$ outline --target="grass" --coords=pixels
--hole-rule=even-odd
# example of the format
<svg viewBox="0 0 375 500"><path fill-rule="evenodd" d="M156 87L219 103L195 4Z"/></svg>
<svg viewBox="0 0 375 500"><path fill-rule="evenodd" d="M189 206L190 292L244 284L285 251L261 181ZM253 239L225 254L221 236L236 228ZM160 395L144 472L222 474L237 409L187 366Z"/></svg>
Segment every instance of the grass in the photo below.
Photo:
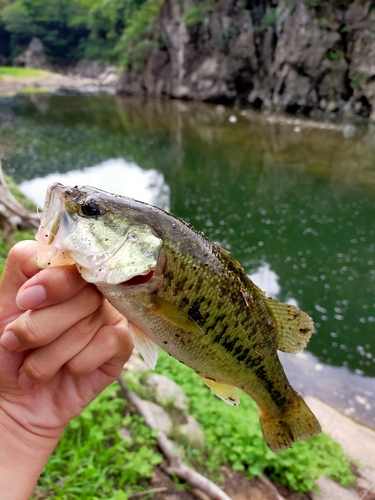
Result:
<svg viewBox="0 0 375 500"><path fill-rule="evenodd" d="M42 499L79 500L83 498L90 499L126 500L129 494L149 489L149 481L153 475L153 468L162 461L162 457L155 449L155 434L146 426L138 415L124 416L126 406L124 400L116 396L115 390L117 386L113 385L108 388L83 411L81 415L70 422L56 449L50 458L39 480L31 500ZM126 438L121 437L120 430L126 428Z"/></svg>
<svg viewBox="0 0 375 500"><path fill-rule="evenodd" d="M18 67L14 67L0 66L0 79L5 77L20 78L20 79L25 78L33 78L47 76L51 73L49 71L31 68Z"/></svg>
<svg viewBox="0 0 375 500"><path fill-rule="evenodd" d="M22 95L23 94L33 94L46 93L50 92L50 89L47 87L26 87L21 90Z"/></svg>

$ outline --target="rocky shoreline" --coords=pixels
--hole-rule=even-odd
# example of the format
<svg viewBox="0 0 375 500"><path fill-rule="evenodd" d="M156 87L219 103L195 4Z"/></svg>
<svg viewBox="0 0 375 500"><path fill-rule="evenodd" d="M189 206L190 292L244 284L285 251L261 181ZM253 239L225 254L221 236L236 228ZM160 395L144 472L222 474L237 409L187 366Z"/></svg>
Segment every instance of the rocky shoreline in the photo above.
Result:
<svg viewBox="0 0 375 500"><path fill-rule="evenodd" d="M60 73L48 72L42 76L18 78L20 77L4 76L0 81L0 97L9 97L21 93L35 93L63 91L65 90L70 91L93 92L102 90L108 92L115 93L115 87L118 77L116 70L111 68L106 70L97 77L86 77L73 74L64 75Z"/></svg>

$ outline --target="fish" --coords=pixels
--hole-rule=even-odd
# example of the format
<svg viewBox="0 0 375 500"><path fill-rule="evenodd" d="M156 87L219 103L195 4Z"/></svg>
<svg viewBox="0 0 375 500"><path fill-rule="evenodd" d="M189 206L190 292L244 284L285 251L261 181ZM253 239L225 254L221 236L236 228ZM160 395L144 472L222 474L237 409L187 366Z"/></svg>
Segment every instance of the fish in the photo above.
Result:
<svg viewBox="0 0 375 500"><path fill-rule="evenodd" d="M37 260L40 268L75 264L83 279L94 284L115 308L127 318L134 344L150 368L155 369L158 355L158 346L182 363L192 368L218 397L234 406L239 404L238 388L249 395L258 406L260 424L266 444L272 451L277 452L289 447L295 442L309 438L321 432L320 424L299 393L291 387L276 351L297 353L307 345L314 328L313 319L293 305L282 303L266 295L247 275L239 263L225 250L184 221L161 209L151 205L89 186L73 187L55 183L49 186L40 225L36 237L38 244Z"/></svg>

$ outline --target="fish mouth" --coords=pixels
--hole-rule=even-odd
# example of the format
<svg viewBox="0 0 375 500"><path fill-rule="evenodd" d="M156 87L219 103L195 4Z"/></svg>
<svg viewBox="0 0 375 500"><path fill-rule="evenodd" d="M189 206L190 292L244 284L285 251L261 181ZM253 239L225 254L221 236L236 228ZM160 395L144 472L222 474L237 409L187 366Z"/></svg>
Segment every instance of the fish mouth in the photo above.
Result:
<svg viewBox="0 0 375 500"><path fill-rule="evenodd" d="M41 268L52 266L72 264L75 262L69 256L59 248L59 242L57 236L61 228L63 228L65 235L72 231L74 225L72 220L65 209L64 196L64 186L59 183L54 183L49 186L47 190L44 208L39 228L36 237L36 239L39 244L37 259L38 266Z"/></svg>
<svg viewBox="0 0 375 500"><path fill-rule="evenodd" d="M123 286L129 287L143 285L149 282L153 277L155 273L155 269L153 269L149 271L141 274L136 275L125 281L121 283L119 283Z"/></svg>

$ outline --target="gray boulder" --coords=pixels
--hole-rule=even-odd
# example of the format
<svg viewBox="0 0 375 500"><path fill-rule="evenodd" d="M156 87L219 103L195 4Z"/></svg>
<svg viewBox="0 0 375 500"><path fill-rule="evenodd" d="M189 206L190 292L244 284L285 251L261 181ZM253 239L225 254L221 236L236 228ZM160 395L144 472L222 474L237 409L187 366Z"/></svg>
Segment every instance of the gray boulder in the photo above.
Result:
<svg viewBox="0 0 375 500"><path fill-rule="evenodd" d="M29 68L34 68L47 70L51 70L51 65L50 65L44 52L44 47L39 38L33 37L28 47L24 53L20 55L13 59L13 66L21 66Z"/></svg>

